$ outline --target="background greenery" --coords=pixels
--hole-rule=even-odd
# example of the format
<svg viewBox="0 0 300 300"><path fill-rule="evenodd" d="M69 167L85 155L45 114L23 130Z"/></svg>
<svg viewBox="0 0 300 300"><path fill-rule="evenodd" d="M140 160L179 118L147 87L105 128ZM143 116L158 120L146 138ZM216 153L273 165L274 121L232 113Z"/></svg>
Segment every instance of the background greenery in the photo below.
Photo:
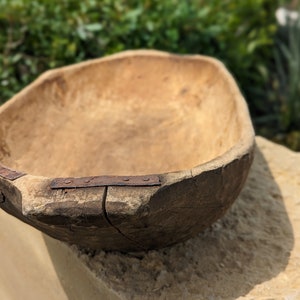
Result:
<svg viewBox="0 0 300 300"><path fill-rule="evenodd" d="M286 77L293 72L295 76L299 73L292 65L292 56L299 56L300 38L297 39L298 47L291 56L289 39L281 39L275 18L275 11L279 4L273 0L245 0L241 1L219 0L206 1L202 0L104 0L100 1L92 0L63 0L59 1L45 0L0 0L0 103L5 101L47 69L62 66L128 49L143 48L153 48L178 53L197 53L214 56L223 61L234 75L248 102L253 119L259 133L288 144L295 149L300 149L300 126L297 111L299 104L299 85L295 82L293 88ZM298 60L300 69L300 57Z"/></svg>

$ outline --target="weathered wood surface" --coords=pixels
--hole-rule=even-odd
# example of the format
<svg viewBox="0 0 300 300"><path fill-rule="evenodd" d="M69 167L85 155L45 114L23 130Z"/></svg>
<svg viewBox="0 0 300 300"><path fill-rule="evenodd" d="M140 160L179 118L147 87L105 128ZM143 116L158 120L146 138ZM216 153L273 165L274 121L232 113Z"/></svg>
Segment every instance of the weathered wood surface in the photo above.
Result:
<svg viewBox="0 0 300 300"><path fill-rule="evenodd" d="M85 247L127 251L151 249L167 246L190 238L222 216L239 194L247 176L252 160L254 141L254 134L247 107L234 81L223 65L214 59L201 56L177 56L155 51L130 51L106 58L48 72L0 108L0 163L14 169L23 171L28 174L12 181L0 176L0 187L4 200L0 205L4 210L55 238ZM65 189L51 189L51 183L54 177L78 177L96 175L139 175L158 174L161 186L118 187L112 186Z"/></svg>

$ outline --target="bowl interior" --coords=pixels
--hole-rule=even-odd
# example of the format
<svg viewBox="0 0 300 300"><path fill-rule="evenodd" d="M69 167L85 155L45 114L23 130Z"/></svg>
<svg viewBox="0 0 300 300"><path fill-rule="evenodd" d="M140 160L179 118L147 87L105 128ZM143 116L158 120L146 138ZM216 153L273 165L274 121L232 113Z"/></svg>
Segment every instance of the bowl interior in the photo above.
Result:
<svg viewBox="0 0 300 300"><path fill-rule="evenodd" d="M0 133L0 161L7 166L33 174L54 177L104 175L131 175L161 173L188 169L215 158L221 155L237 143L241 135L241 127L237 116L235 100L230 90L228 81L216 66L204 58L186 58L177 56L134 55L105 60L97 60L54 71L43 76L36 82L16 96L14 101L1 112Z"/></svg>

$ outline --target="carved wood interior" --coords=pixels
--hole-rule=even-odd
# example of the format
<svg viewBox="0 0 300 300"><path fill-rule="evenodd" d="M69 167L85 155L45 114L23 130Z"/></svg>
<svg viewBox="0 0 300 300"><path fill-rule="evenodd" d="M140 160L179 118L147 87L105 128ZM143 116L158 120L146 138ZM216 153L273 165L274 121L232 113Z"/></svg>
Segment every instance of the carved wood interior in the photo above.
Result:
<svg viewBox="0 0 300 300"><path fill-rule="evenodd" d="M234 97L230 91L229 84L216 66L203 59L195 60L173 56L164 57L136 55L101 61L99 60L72 68L66 68L49 73L38 80L35 84L16 96L19 100L15 102L5 110L5 114L0 114L0 162L12 168L33 174L54 177L104 175L136 175L162 173L188 169L213 159L229 150L241 137L241 126L237 115Z"/></svg>

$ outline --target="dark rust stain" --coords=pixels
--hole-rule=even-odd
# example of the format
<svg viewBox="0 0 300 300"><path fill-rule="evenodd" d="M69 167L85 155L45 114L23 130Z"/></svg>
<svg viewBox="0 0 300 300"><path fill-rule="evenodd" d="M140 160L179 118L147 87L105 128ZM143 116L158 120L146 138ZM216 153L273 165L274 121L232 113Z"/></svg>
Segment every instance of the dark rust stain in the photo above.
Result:
<svg viewBox="0 0 300 300"><path fill-rule="evenodd" d="M189 89L187 87L183 87L180 91L180 95L182 96L188 93Z"/></svg>

